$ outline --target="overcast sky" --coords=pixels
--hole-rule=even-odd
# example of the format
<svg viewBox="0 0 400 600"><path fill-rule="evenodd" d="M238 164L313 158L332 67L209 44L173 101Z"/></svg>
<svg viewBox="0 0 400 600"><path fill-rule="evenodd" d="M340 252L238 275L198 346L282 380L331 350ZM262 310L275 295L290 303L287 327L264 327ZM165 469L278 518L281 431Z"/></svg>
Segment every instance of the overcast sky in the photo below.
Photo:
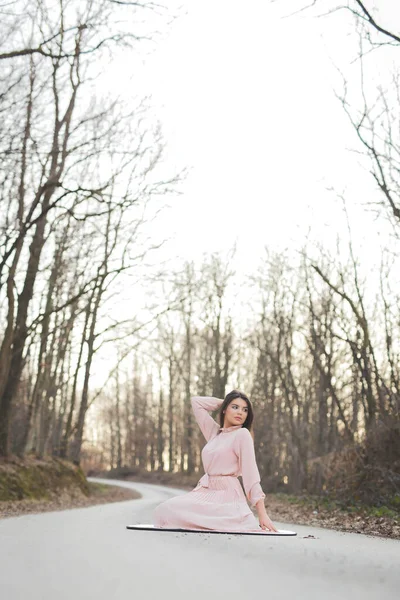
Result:
<svg viewBox="0 0 400 600"><path fill-rule="evenodd" d="M172 209L163 214L152 231L164 231L175 238L168 245L168 254L189 258L200 256L204 251L225 250L238 240L238 259L247 264L257 259L266 243L274 248L299 245L310 226L317 237L334 239L343 226L340 205L327 187L346 192L351 207L359 206L374 195L373 183L363 171L361 157L350 150L358 147L355 135L335 95L342 90L342 81L338 69L355 78L359 76L359 64L351 64L358 45L349 16L343 13L318 19L311 10L287 18L294 6L300 6L301 2L250 0L245 3L234 0L186 0L170 31L143 61L143 66L136 70L131 89L151 94L154 111L162 122L167 144L167 162L173 169L188 166L190 171L179 198L172 201ZM368 237L377 232L363 209L356 209L355 228L365 230ZM370 62L380 70L385 57L376 55ZM384 0L380 4L388 7L381 18L388 18L393 0ZM121 63L121 74L128 63ZM320 2L327 7L334 3Z"/></svg>
<svg viewBox="0 0 400 600"><path fill-rule="evenodd" d="M151 226L152 235L171 238L162 253L176 265L176 258L199 259L204 252L220 251L226 254L236 240L238 247L236 266L240 273L254 271L266 245L273 249L296 249L303 245L306 235L333 247L338 234L346 238L346 227L340 202L331 188L346 195L354 235L361 255L369 266L377 256L376 249L386 242L388 230L383 219L376 221L364 204L377 198L372 179L366 172L368 165L353 149L360 149L354 132L335 94L343 90L340 71L350 78L352 98L357 101L360 67L355 58L358 46L353 24L346 10L323 18L314 10L287 17L303 0L248 0L244 2L236 0L169 0L170 10L180 15L163 36L143 54L124 52L106 75L107 85L120 88L124 94L151 95L154 114L161 120L167 145L165 161L172 171L188 166L189 174L181 188L182 194L170 200L170 207ZM383 51L369 56L369 85L372 91L378 81L386 81L393 69L392 55ZM400 10L398 0L381 0L379 17L385 27L400 22ZM335 5L333 0L320 1L318 5L327 9ZM132 308L132 294L127 287L126 294ZM374 1L366 3L373 9Z"/></svg>

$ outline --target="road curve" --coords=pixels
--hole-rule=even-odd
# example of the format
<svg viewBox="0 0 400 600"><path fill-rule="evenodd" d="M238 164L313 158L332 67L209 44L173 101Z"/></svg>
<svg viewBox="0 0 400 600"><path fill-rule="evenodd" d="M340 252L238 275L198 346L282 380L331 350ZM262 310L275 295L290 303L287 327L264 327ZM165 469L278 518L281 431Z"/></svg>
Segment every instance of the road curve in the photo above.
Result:
<svg viewBox="0 0 400 600"><path fill-rule="evenodd" d="M0 521L0 599L7 600L147 600L159 598L163 600L266 599L287 600L352 600L359 597L365 600L398 600L400 584L400 541L277 522L278 528L297 530L297 537L266 537L135 531L125 529L127 524L151 522L152 511L160 501L184 492L177 489L143 483L90 479L96 481L137 489L143 495L141 499L85 508L5 519Z"/></svg>

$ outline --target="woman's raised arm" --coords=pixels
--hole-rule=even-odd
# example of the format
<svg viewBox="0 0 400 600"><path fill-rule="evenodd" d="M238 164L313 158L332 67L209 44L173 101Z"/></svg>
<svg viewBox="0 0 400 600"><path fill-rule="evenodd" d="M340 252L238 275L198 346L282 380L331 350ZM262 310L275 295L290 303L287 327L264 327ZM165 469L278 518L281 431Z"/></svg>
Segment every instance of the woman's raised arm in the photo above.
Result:
<svg viewBox="0 0 400 600"><path fill-rule="evenodd" d="M209 412L217 410L222 404L223 400L217 398L204 396L195 396L191 398L192 408L197 422L206 440L208 441L218 433L220 427L216 421L211 416Z"/></svg>

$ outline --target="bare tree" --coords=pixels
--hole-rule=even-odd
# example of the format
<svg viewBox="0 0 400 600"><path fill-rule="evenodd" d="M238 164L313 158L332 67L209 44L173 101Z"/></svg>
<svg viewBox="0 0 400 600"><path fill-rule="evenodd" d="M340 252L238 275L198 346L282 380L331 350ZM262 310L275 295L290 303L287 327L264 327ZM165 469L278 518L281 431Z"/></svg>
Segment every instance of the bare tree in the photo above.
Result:
<svg viewBox="0 0 400 600"><path fill-rule="evenodd" d="M90 268L79 290L75 289L56 306L54 299L62 280L59 267L60 253L55 250L45 305L40 309L35 292L43 282L44 262L51 261L52 245L66 239L63 234L78 235L79 227L70 227L71 221L82 225L81 234L99 239L98 230L106 219L113 227L140 203L144 206L153 195L165 193L174 182L174 178L164 181L152 176L162 152L161 135L158 126L152 130L142 119L144 104L132 112L117 98L100 101L90 98L90 86L106 53L118 45L129 46L143 36L121 29L119 18L113 18L118 5L107 0L63 3L54 6L44 0L36 0L23 15L23 25L29 24L30 37L24 49L14 47L22 24L12 12L2 27L0 42L9 49L0 53L9 76L1 84L4 88L0 96L0 122L3 151L0 158L1 200L7 209L3 214L3 241L0 259L0 290L5 289L4 335L0 350L0 454L7 455L10 451L10 418L30 346L38 327L41 331L37 376L24 434L18 448L22 453L27 446L32 419L41 414L40 453L44 452L50 429L49 423L56 417L56 396L62 384L60 376L67 346L55 351L58 330L64 327L61 317L65 308L71 305L80 315L86 311L87 318L75 373L70 408L64 401L63 414L68 414L61 452L65 453L66 441L75 427L77 461L88 402L88 391L92 353L95 349L97 316L104 296L106 279L112 280L142 258L145 251L133 251L139 226L144 217L130 215L132 226L128 234L125 223L122 244L110 241L116 264L108 265L106 272ZM85 343L87 351L82 399L77 423L73 426L75 399ZM88 243L86 250L95 253L97 245ZM70 322L66 344L72 335ZM17 5L22 10L26 3L21 0ZM57 425L61 436L62 423ZM137 3L132 9L143 7Z"/></svg>

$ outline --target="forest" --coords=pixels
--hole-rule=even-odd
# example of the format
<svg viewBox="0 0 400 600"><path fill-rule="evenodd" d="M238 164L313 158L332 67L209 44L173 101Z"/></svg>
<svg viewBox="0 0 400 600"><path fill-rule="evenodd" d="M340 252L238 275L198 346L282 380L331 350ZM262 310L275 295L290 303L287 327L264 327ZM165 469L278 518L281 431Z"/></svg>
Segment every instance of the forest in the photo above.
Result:
<svg viewBox="0 0 400 600"><path fill-rule="evenodd" d="M358 82L344 80L338 99L354 133L354 146L367 167L363 174L370 188L378 221L386 221L390 235L373 271L359 254L347 208L353 199L341 196L345 226L334 249L308 239L294 251L276 252L268 247L257 265L249 265L246 278L236 272L234 246L225 254L205 254L203 261L183 260L173 269L145 270L148 259L161 245L151 233L153 211L157 221L163 201L179 192L185 169L167 173L163 159L165 146L162 129L146 97L133 103L105 85L104 72L114 56L146 44L171 17L166 8L153 3L107 0L18 0L1 3L0 46L0 230L0 457L55 456L83 466L85 472L164 472L193 475L201 473L201 450L204 443L191 411L190 398L195 394L222 398L234 387L250 396L255 410L254 434L257 460L264 489L275 492L334 494L345 499L396 506L400 497L400 244L400 71L394 72L391 80L375 86L366 84L371 53L384 52L399 66L400 35L384 27L363 1L349 0L343 8L332 0L324 19L332 19L339 9L346 11L360 45L358 60L363 75ZM117 296L136 289L149 291L148 312L119 314L112 309ZM318 0L305 10L320 10Z"/></svg>

